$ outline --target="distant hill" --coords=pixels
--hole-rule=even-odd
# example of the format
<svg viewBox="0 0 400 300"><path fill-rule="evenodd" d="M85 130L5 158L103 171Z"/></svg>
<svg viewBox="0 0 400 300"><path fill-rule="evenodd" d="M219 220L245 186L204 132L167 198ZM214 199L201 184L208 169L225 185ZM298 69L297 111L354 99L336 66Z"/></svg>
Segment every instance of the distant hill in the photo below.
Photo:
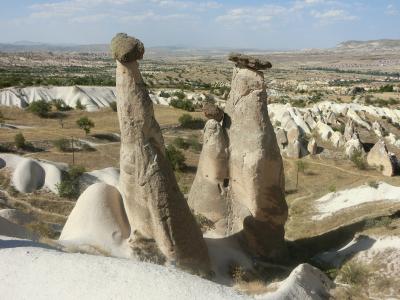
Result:
<svg viewBox="0 0 400 300"><path fill-rule="evenodd" d="M0 52L68 52L91 53L103 53L109 51L109 45L105 44L80 45L63 45L51 44L39 43L28 41L20 41L15 43L9 44L4 44L0 43Z"/></svg>
<svg viewBox="0 0 400 300"><path fill-rule="evenodd" d="M73 52L82 53L109 53L110 49L108 44L90 44L86 45L72 44L52 44L40 43L29 41L20 41L13 43L0 43L0 52L12 53L25 52L49 52L60 53L58 52L69 53ZM205 56L224 56L231 52L243 52L251 54L261 54L278 51L278 52L283 51L285 52L290 50L270 49L272 50L252 49L248 48L246 49L221 47L211 48L176 46L159 46L155 47L146 47L146 56L156 57L173 56L182 57Z"/></svg>
<svg viewBox="0 0 400 300"><path fill-rule="evenodd" d="M378 50L399 51L400 49L400 38L399 40L389 39L382 39L378 40L360 41L352 40L341 43L337 46L335 50L350 50L369 51Z"/></svg>
<svg viewBox="0 0 400 300"><path fill-rule="evenodd" d="M365 52L377 50L384 51L400 51L400 39L382 39L378 40L360 41L354 40L346 41L339 44L334 48L328 49L305 49L301 50L289 49L284 50L276 49L239 49L219 47L213 48L201 48L178 46L170 46L148 47L146 52L148 56L153 57L175 56L180 57L207 56L222 56L226 55L230 52L242 52L255 55L274 52L321 51L365 51ZM73 44L51 44L28 41L20 41L13 43L0 43L0 52L6 52L10 53L15 52L60 52L69 53L73 52L80 53L109 53L110 49L108 44L89 44L85 45Z"/></svg>

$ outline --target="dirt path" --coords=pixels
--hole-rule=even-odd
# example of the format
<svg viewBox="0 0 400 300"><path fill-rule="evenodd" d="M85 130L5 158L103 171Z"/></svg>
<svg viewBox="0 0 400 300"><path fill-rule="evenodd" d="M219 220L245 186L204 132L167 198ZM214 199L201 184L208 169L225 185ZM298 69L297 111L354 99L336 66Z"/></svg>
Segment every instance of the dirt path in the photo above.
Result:
<svg viewBox="0 0 400 300"><path fill-rule="evenodd" d="M356 172L349 170L337 166L331 165L333 164L314 162L316 161L311 160L307 160L308 163L319 165L328 167L333 168L334 168L343 172L354 175L360 176L373 178L377 179L378 177L379 176L366 174L360 172ZM319 156L319 160L321 160L322 162L322 160Z"/></svg>

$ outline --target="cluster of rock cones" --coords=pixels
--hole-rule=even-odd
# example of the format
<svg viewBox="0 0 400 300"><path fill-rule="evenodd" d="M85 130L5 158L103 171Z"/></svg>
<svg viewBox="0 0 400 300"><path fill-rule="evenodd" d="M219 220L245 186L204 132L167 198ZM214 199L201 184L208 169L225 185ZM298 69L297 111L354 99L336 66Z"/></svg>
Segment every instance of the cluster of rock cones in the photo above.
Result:
<svg viewBox="0 0 400 300"><path fill-rule="evenodd" d="M138 62L144 55L144 46L140 41L125 34L118 34L112 41L112 53L117 62L116 80L118 113L121 135L119 191L123 200L122 216L116 216L121 223L125 217L130 227L129 238L125 233L120 236L139 256L159 255L165 261L205 274L211 270L210 261L206 244L191 210L206 217L215 223L218 236L236 236L245 251L252 255L275 261L284 259L286 254L284 230L288 210L284 194L284 176L282 160L272 125L268 116L266 87L262 70L272 67L269 62L242 55L232 54L229 59L236 64L233 73L232 88L225 112L211 105L205 110L209 119L204 128L204 144L196 177L187 202L180 191L171 166L166 156L164 142L159 125L154 117L153 105L139 70ZM73 211L61 237L66 238L71 227Z"/></svg>

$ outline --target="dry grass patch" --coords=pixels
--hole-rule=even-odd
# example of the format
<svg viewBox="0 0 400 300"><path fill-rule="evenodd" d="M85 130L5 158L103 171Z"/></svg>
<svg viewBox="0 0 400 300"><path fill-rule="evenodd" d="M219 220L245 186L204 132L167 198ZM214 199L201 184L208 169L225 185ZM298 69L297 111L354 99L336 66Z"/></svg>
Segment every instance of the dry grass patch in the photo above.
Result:
<svg viewBox="0 0 400 300"><path fill-rule="evenodd" d="M357 187L366 183L383 181L396 186L400 186L400 177L394 177L389 178L382 176L379 171L373 170L358 170L350 161L339 159L335 160L315 158L302 158L308 164L307 171L312 173L312 175L299 173L299 181L296 193L290 193L285 196L289 206L289 220L286 225L286 237L291 240L310 237L325 232L342 225L352 223L356 218L388 214L398 208L398 204L390 203L380 203L366 204L352 208L347 209L336 214L332 217L317 221L310 219L317 213L314 201L331 192L334 186L336 191ZM284 159L284 164L287 190L295 189L297 171L296 160L288 159Z"/></svg>

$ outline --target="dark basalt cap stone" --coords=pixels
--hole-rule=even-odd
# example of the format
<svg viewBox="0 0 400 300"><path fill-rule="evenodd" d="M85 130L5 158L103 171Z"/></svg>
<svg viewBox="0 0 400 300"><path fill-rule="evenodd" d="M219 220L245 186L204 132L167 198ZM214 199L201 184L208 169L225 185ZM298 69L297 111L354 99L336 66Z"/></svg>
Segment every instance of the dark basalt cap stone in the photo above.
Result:
<svg viewBox="0 0 400 300"><path fill-rule="evenodd" d="M232 53L230 54L229 55L229 60L235 62L237 67L244 67L249 68L255 70L264 70L268 69L272 67L272 64L268 61L261 58L258 58L251 56L238 53Z"/></svg>
<svg viewBox="0 0 400 300"><path fill-rule="evenodd" d="M207 119L213 119L217 121L217 122L221 122L224 116L224 111L221 109L216 105L212 103L205 103L203 106L203 111Z"/></svg>
<svg viewBox="0 0 400 300"><path fill-rule="evenodd" d="M117 60L122 63L132 62L133 61L142 59L144 54L145 50L143 43L139 40L133 37L131 37L124 33L119 33L111 40L111 50L113 58Z"/></svg>

